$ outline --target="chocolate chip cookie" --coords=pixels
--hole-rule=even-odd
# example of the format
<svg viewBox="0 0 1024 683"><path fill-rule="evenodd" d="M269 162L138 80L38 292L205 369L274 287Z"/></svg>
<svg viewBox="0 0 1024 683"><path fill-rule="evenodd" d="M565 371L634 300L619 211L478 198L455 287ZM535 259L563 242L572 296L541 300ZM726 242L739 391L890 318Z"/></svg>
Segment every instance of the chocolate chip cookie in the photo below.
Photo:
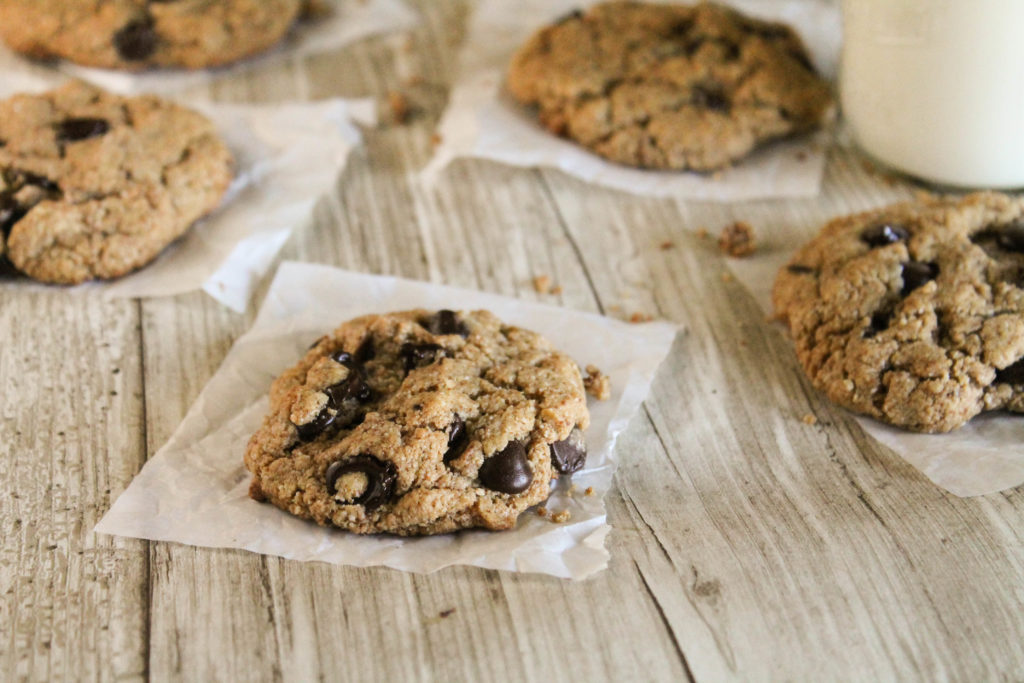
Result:
<svg viewBox="0 0 1024 683"><path fill-rule="evenodd" d="M755 20L720 5L705 3L696 6L611 2L573 13L534 34L512 59L506 87L518 101L538 108L541 123L556 134L568 137L611 161L644 168L711 171L730 165L764 142L817 127L831 108L830 87L818 77L798 36L786 25Z"/></svg>
<svg viewBox="0 0 1024 683"><path fill-rule="evenodd" d="M83 65L137 71L149 67L181 67L195 69L226 64L263 51L279 42L295 22L308 0L92 0L3 0L0 4L0 37L14 50L36 58L63 58Z"/></svg>
<svg viewBox="0 0 1024 683"><path fill-rule="evenodd" d="M298 516L358 533L433 534L474 527L496 530L512 528L522 511L548 498L552 478L582 469L587 454L582 432L590 422L579 366L536 333L504 324L487 311L464 312L415 310L356 318L316 342L296 366L286 371L271 385L269 414L248 444L244 463L254 475L249 494Z"/></svg>
<svg viewBox="0 0 1024 683"><path fill-rule="evenodd" d="M232 156L215 131L212 123L200 114L153 96L126 98L112 95L80 82L73 82L43 95L19 95L0 102L0 246L0 251L23 273L42 282L66 284L121 276L152 261L163 249L218 204L232 178Z"/></svg>
<svg viewBox="0 0 1024 683"><path fill-rule="evenodd" d="M799 360L815 386L832 400L851 409L910 430L941 433L957 428L982 411L1005 410L1024 413L1024 200L995 193L977 193L960 199L938 198L902 204L833 220L780 271L772 293L776 313L790 327Z"/></svg>

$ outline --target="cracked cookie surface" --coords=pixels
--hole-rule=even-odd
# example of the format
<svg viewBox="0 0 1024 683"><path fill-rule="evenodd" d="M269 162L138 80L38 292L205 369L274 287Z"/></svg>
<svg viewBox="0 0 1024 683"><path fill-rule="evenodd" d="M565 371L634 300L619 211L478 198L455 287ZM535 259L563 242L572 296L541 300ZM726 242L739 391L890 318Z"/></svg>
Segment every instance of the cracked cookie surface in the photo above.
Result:
<svg viewBox="0 0 1024 683"><path fill-rule="evenodd" d="M232 179L232 157L209 120L197 113L153 96L121 98L80 82L74 82L42 95L18 95L0 102L0 255L5 255L23 273L42 282L67 284L122 276L152 261L166 246L186 232L193 223L216 207Z"/></svg>
<svg viewBox="0 0 1024 683"><path fill-rule="evenodd" d="M815 386L836 403L900 427L916 431L943 432L955 429L983 411L1004 410L1024 413L1024 200L996 193L977 193L960 199L942 198L900 204L831 221L781 269L773 289L774 311L790 328L800 363Z"/></svg>
<svg viewBox="0 0 1024 683"><path fill-rule="evenodd" d="M356 318L316 342L299 363L274 380L270 393L270 413L249 442L244 461L253 476L249 494L305 519L359 533L434 534L475 527L497 530L512 528L521 512L548 498L552 478L580 470L587 454L582 435L590 420L579 366L538 334L503 323L487 311L464 312L415 310Z"/></svg>
<svg viewBox="0 0 1024 683"><path fill-rule="evenodd" d="M707 171L723 168L741 158L766 141L818 127L832 105L828 85L817 76L798 36L788 26L748 18L729 8L706 3L693 6L611 2L573 13L534 34L513 57L507 76L507 88L519 102L537 107L541 123L555 134L566 136L610 161L644 168Z"/></svg>
<svg viewBox="0 0 1024 683"><path fill-rule="evenodd" d="M36 58L62 58L88 66L133 70L155 67L181 67L194 69L222 65L262 52L280 41L305 8L307 0L91 0L3 0L0 4L0 36L14 50Z"/></svg>

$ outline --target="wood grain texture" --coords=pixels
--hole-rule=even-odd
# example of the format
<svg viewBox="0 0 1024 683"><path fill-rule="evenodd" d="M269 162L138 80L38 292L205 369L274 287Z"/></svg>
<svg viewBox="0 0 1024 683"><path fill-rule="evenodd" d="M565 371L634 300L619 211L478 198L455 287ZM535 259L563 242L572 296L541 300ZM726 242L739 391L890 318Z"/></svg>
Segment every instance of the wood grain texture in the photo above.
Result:
<svg viewBox="0 0 1024 683"><path fill-rule="evenodd" d="M683 327L642 411L619 440L617 489L609 497L611 568L584 583L458 567L427 575L296 562L246 553L95 536L90 528L143 463L165 442L252 316L230 313L202 294L136 302L109 302L87 293L0 291L0 426L0 531L0 679L311 680L1022 680L1024 676L1024 495L1021 490L965 500L947 494L863 433L846 413L824 401L801 375L789 343L727 272L714 241L697 235L739 218L754 224L764 249L792 249L793 228L817 225L831 216L911 196L915 187L870 172L853 152L832 151L822 195L816 199L727 205L638 198L589 186L553 171L514 169L477 161L457 161L430 191L416 182L454 75L457 48L472 4L464 0L417 0L423 23L415 30L215 84L192 95L239 102L405 93L414 109L403 125L384 115L310 221L286 246L283 257L486 290L624 318L639 312L675 321ZM545 274L562 290L541 296L530 282Z"/></svg>

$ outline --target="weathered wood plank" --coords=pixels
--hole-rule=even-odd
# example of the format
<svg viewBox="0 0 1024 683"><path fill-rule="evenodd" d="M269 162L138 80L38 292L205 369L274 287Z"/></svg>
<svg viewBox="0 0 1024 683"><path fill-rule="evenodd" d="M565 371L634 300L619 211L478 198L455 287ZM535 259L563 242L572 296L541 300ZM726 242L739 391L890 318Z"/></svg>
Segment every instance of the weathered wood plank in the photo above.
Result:
<svg viewBox="0 0 1024 683"><path fill-rule="evenodd" d="M678 217L663 203L596 194L557 173L544 174L587 263L600 262L613 254L630 255L596 284L604 301L653 299L661 313L690 327L646 403L656 433L642 435L643 464L627 464L618 479L633 520L649 530L663 551L638 564L665 611L696 678L866 678L916 677L972 680L1020 670L1024 663L1020 549L1018 511L1005 503L1017 494L962 500L941 491L903 461L864 435L845 412L827 403L802 378L789 345L735 282L723 281L724 266L713 242L686 233L702 226L713 232L735 218L773 227L774 236L788 223L816 225L835 213L862 209L906 196L909 188L874 180L851 155L840 153L833 159L823 197L814 202L763 202L732 206L680 203ZM651 247L666 236L666 224L677 247L664 251ZM817 417L814 427L801 420L807 414Z"/></svg>
<svg viewBox="0 0 1024 683"><path fill-rule="evenodd" d="M114 498L125 488L144 458L140 344L137 305L130 301L105 302L94 293L28 292L6 286L0 298L0 329L3 333L0 367L0 529L0 680L141 678L145 671L148 560L146 542L93 535L92 528Z"/></svg>

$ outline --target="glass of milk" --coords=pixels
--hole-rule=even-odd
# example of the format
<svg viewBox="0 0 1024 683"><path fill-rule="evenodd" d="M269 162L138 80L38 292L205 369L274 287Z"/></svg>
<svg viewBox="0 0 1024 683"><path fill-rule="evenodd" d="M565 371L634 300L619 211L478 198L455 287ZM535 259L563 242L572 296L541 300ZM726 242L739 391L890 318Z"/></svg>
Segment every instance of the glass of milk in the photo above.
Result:
<svg viewBox="0 0 1024 683"><path fill-rule="evenodd" d="M933 183L972 188L1024 188L1024 0L843 0L844 43L840 71L840 96L843 113L859 146L870 156L891 167Z"/></svg>

